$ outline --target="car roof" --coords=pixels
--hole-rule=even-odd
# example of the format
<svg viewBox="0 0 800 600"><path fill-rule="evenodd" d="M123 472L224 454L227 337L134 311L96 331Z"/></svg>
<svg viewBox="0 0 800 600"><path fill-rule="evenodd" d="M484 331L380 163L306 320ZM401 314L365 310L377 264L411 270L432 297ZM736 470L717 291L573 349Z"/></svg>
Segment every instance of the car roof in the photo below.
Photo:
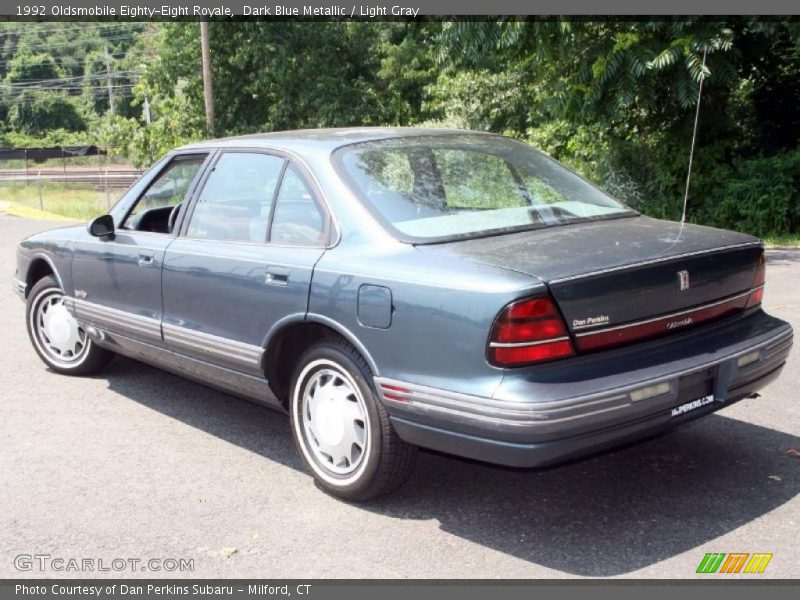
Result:
<svg viewBox="0 0 800 600"><path fill-rule="evenodd" d="M455 135L494 135L478 132L459 129L406 127L353 127L349 128L304 129L246 135L209 140L186 145L177 150L183 151L200 150L223 147L238 148L246 147L282 149L288 151L310 150L332 152L338 148L354 143L398 138Z"/></svg>

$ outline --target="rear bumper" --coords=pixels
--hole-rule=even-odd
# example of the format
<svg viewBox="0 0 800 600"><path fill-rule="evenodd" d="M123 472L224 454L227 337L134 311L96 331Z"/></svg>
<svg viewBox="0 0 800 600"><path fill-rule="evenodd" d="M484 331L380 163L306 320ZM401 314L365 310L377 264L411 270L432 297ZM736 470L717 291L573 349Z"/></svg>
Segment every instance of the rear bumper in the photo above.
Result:
<svg viewBox="0 0 800 600"><path fill-rule="evenodd" d="M509 372L492 398L461 394L379 377L375 381L399 437L410 443L448 453L499 464L524 467L542 466L568 460L648 436L715 411L753 394L780 375L793 341L791 326L760 311L662 343L640 345L635 349L572 361L569 368L555 366ZM673 414L673 409L701 398L713 398L702 405Z"/></svg>

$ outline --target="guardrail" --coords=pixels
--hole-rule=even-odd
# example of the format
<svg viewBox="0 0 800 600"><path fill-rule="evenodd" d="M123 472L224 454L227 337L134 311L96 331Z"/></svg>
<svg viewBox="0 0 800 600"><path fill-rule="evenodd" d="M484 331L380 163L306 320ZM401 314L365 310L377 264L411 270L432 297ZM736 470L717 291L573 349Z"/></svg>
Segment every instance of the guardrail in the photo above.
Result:
<svg viewBox="0 0 800 600"><path fill-rule="evenodd" d="M0 182L36 183L42 181L62 183L85 183L93 185L99 189L112 188L127 188L136 181L142 172L137 170L125 169L102 169L98 170L82 169L78 170L48 169L0 169Z"/></svg>

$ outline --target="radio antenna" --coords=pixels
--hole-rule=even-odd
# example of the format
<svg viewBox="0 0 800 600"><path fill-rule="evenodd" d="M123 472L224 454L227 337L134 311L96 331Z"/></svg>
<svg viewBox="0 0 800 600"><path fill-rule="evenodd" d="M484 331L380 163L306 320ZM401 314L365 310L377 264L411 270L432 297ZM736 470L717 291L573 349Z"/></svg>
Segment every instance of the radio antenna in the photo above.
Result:
<svg viewBox="0 0 800 600"><path fill-rule="evenodd" d="M692 168L700 111L700 104L705 76L707 51L707 45L704 45L702 64L696 107L696 111L692 136L689 158L687 175L681 220L681 224L685 223L687 210Z"/></svg>

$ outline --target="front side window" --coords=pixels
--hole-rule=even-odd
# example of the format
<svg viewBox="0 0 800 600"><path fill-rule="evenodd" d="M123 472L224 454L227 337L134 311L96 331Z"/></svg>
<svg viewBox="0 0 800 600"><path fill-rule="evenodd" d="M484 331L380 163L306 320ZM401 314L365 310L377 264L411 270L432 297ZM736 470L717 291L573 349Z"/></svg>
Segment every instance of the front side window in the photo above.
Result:
<svg viewBox="0 0 800 600"><path fill-rule="evenodd" d="M420 136L360 143L346 146L336 152L334 159L345 180L400 240L421 243L511 231L555 226L574 222L626 216L636 213L555 161L523 144L497 136L456 134L440 136Z"/></svg>
<svg viewBox="0 0 800 600"><path fill-rule="evenodd" d="M313 246L325 244L326 224L325 214L315 196L312 190L294 166L290 165L287 169L283 178L274 213L269 241L282 245Z"/></svg>
<svg viewBox="0 0 800 600"><path fill-rule="evenodd" d="M166 168L148 187L144 194L139 198L131 209L122 225L122 229L127 229L160 233L170 233L170 223L175 223L170 218L177 206L182 203L191 184L205 160L206 156L176 157Z"/></svg>
<svg viewBox="0 0 800 600"><path fill-rule="evenodd" d="M284 159L273 155L258 153L230 152L222 155L215 165L204 186L193 210L187 231L188 237L230 241L265 242L275 193L284 167Z"/></svg>

